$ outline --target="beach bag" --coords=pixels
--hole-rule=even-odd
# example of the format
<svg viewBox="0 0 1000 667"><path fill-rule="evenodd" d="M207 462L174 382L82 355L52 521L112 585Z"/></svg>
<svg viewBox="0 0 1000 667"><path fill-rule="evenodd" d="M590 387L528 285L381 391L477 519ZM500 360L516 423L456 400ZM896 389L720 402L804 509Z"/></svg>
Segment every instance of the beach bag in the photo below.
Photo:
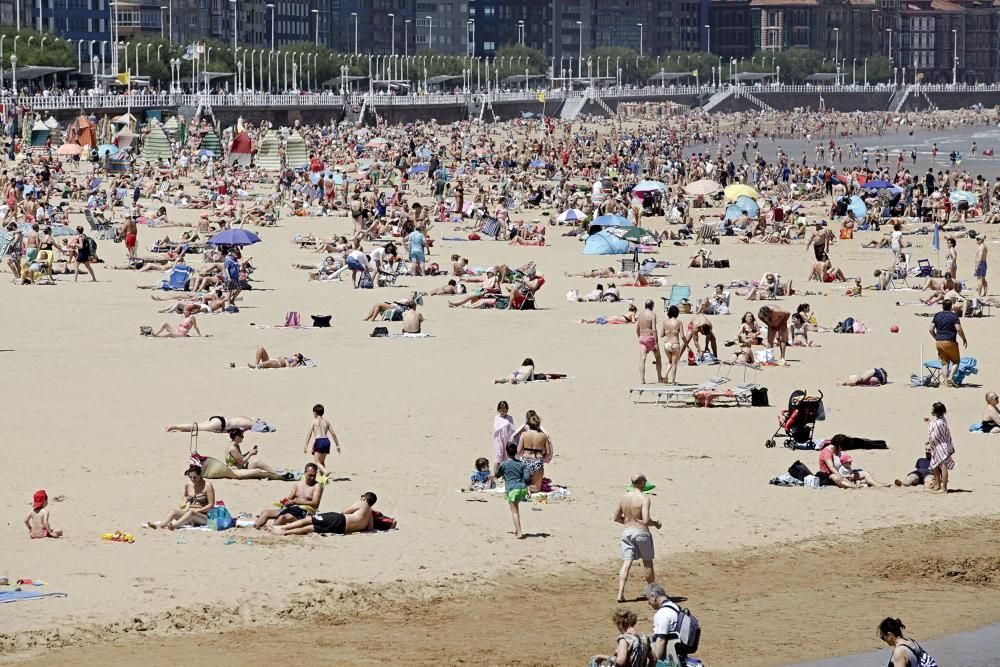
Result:
<svg viewBox="0 0 1000 667"><path fill-rule="evenodd" d="M567 292L566 296L567 302L576 302L580 300L580 296L578 291L574 289Z"/></svg>
<svg viewBox="0 0 1000 667"><path fill-rule="evenodd" d="M852 328L854 334L861 334L868 333L866 329L863 322L858 321L854 320Z"/></svg>
<svg viewBox="0 0 1000 667"><path fill-rule="evenodd" d="M397 523L395 519L385 515L378 511L373 510L372 512L373 528L378 531L387 531L395 528Z"/></svg>
<svg viewBox="0 0 1000 667"><path fill-rule="evenodd" d="M297 327L301 326L300 317L299 313L295 311L291 311L286 314L285 327Z"/></svg>
<svg viewBox="0 0 1000 667"><path fill-rule="evenodd" d="M214 531L223 531L235 527L235 522L228 509L221 500L208 512L208 529Z"/></svg>
<svg viewBox="0 0 1000 667"><path fill-rule="evenodd" d="M768 348L763 350L757 351L754 354L756 363L774 363L775 361L774 348Z"/></svg>
<svg viewBox="0 0 1000 667"><path fill-rule="evenodd" d="M842 321L838 323L834 328L834 333L854 333L854 318L849 317Z"/></svg>
<svg viewBox="0 0 1000 667"><path fill-rule="evenodd" d="M768 398L768 389L765 387L753 387L751 390L751 407L766 407L769 405Z"/></svg>
<svg viewBox="0 0 1000 667"><path fill-rule="evenodd" d="M679 653L686 655L696 653L699 647L701 630L699 622L689 609L681 607L671 601L667 601L661 607L666 606L676 610L678 617L676 622L671 631L678 636L677 648Z"/></svg>
<svg viewBox="0 0 1000 667"><path fill-rule="evenodd" d="M313 326L317 328L329 328L331 325L332 315L318 316L312 315L311 318L313 322Z"/></svg>
<svg viewBox="0 0 1000 667"><path fill-rule="evenodd" d="M812 471L799 460L797 460L788 468L788 474L799 481L804 481L806 477L812 475Z"/></svg>
<svg viewBox="0 0 1000 667"><path fill-rule="evenodd" d="M853 239L853 229L844 227L840 231L839 236L841 240L848 240Z"/></svg>
<svg viewBox="0 0 1000 667"><path fill-rule="evenodd" d="M143 325L139 327L139 331L141 336L151 336L153 333L153 328L147 325Z"/></svg>
<svg viewBox="0 0 1000 667"><path fill-rule="evenodd" d="M97 258L97 253L98 247L96 241L90 236L85 236L85 242L88 250L88 254L93 258Z"/></svg>
<svg viewBox="0 0 1000 667"><path fill-rule="evenodd" d="M357 286L361 289L373 289L374 285L372 276L370 272L366 271L362 276Z"/></svg>
<svg viewBox="0 0 1000 667"><path fill-rule="evenodd" d="M388 337L389 333L387 327L375 327L369 337Z"/></svg>

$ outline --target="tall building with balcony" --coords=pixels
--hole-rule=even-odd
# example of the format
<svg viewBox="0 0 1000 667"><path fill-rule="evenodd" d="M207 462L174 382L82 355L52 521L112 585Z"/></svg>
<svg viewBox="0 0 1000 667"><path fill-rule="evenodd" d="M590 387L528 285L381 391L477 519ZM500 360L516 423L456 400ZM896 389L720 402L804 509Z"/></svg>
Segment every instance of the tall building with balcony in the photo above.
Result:
<svg viewBox="0 0 1000 667"><path fill-rule="evenodd" d="M499 49L506 45L522 44L527 47L538 50L546 54L551 54L553 46L553 11L554 3L549 0L468 0L468 14L469 36L472 44L471 49L476 55L491 56Z"/></svg>

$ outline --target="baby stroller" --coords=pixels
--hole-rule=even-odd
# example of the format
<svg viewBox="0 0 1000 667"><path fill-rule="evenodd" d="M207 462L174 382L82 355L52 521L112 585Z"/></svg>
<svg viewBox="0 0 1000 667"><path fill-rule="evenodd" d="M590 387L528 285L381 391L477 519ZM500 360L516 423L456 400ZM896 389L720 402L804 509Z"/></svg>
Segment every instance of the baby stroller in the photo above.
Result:
<svg viewBox="0 0 1000 667"><path fill-rule="evenodd" d="M819 397L809 396L805 390L795 390L790 396L787 410L783 410L779 416L779 426L773 436L765 442L765 447L770 448L776 447L777 443L775 439L783 435L785 437L784 446L792 449L801 448L796 446L810 442L813 438L815 422L822 417L823 409L822 401L823 393L819 391Z"/></svg>

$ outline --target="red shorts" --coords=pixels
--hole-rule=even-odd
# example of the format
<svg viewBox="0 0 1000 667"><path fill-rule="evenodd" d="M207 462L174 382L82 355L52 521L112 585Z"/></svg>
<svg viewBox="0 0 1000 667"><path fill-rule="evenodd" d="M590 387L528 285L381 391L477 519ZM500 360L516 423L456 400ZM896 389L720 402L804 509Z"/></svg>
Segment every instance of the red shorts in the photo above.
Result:
<svg viewBox="0 0 1000 667"><path fill-rule="evenodd" d="M124 241L126 248L130 249L134 249L137 244L137 234L127 234Z"/></svg>

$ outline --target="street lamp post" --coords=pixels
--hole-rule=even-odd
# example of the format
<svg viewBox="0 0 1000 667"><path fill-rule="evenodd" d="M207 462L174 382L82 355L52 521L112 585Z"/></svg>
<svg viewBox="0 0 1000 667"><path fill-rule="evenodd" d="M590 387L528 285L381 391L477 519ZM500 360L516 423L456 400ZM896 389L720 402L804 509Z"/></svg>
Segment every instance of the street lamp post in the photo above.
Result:
<svg viewBox="0 0 1000 667"><path fill-rule="evenodd" d="M395 13L389 13L388 15L391 20L391 49L390 54L393 55L395 54Z"/></svg>
<svg viewBox="0 0 1000 667"><path fill-rule="evenodd" d="M318 35L319 23L319 9L312 9L311 13L314 19L314 45L317 46L319 45Z"/></svg>
<svg viewBox="0 0 1000 667"><path fill-rule="evenodd" d="M424 17L428 20L428 48L433 52L433 17L431 16Z"/></svg>
<svg viewBox="0 0 1000 667"><path fill-rule="evenodd" d="M583 78L580 71L580 64L582 60L583 34L583 23L579 19L576 23L579 29L579 35L578 68L577 72L579 77Z"/></svg>
<svg viewBox="0 0 1000 667"><path fill-rule="evenodd" d="M835 34L835 55L836 77L836 85L840 85L840 73L839 50L839 27L834 27L833 30Z"/></svg>
<svg viewBox="0 0 1000 667"><path fill-rule="evenodd" d="M351 15L354 19L354 54L357 55L359 54L358 45L358 12L351 12ZM272 22L272 28L273 26L273 20Z"/></svg>
<svg viewBox="0 0 1000 667"><path fill-rule="evenodd" d="M17 95L16 74L16 65L17 59L16 55L11 55L10 60L12 71L12 84L11 88L15 95Z"/></svg>
<svg viewBox="0 0 1000 667"><path fill-rule="evenodd" d="M172 46L172 39L173 35L172 26L172 0L168 0L168 33L167 37L168 41L168 45Z"/></svg>
<svg viewBox="0 0 1000 667"><path fill-rule="evenodd" d="M639 58L643 57L643 23L640 22L636 24L639 29Z"/></svg>
<svg viewBox="0 0 1000 667"><path fill-rule="evenodd" d="M957 30L952 28L953 44L953 78L952 85L954 88L957 84L957 68L958 62L957 45L958 47L957 38Z"/></svg>
<svg viewBox="0 0 1000 667"><path fill-rule="evenodd" d="M866 87L868 86L867 73L867 62L868 58L865 58L863 63L864 73L864 86Z"/></svg>
<svg viewBox="0 0 1000 667"><path fill-rule="evenodd" d="M526 28L524 20L518 20L519 41L520 45L524 47L525 41L525 36Z"/></svg>
<svg viewBox="0 0 1000 667"><path fill-rule="evenodd" d="M710 24L705 24L704 27L706 29L707 41L706 53L711 53L711 31Z"/></svg>
<svg viewBox="0 0 1000 667"><path fill-rule="evenodd" d="M885 28L888 35L887 56L890 61L892 60L892 28Z"/></svg>
<svg viewBox="0 0 1000 667"><path fill-rule="evenodd" d="M163 13L168 7L160 5L160 11L161 35L161 39L165 39L165 28L164 17Z"/></svg>
<svg viewBox="0 0 1000 667"><path fill-rule="evenodd" d="M404 19L404 61L407 61L408 57L408 28L411 21L410 19ZM407 63L407 69L408 67L408 61Z"/></svg>
<svg viewBox="0 0 1000 667"><path fill-rule="evenodd" d="M852 59L852 87L857 85L856 84L856 57Z"/></svg>
<svg viewBox="0 0 1000 667"><path fill-rule="evenodd" d="M270 8L271 12L271 30L270 49L273 54L275 47L275 3L267 3L266 7ZM269 71L270 69L270 59L269 61Z"/></svg>

